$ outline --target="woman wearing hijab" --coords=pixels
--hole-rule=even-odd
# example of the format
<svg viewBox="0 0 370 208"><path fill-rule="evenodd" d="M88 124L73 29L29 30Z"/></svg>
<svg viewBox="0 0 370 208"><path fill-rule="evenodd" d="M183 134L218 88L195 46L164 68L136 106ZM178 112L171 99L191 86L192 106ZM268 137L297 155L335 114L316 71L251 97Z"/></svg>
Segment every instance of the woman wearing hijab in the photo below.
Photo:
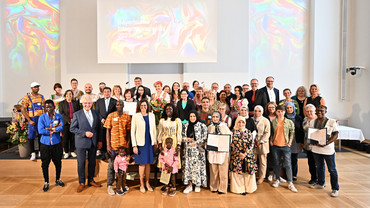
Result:
<svg viewBox="0 0 370 208"><path fill-rule="evenodd" d="M298 165L298 161L297 159L298 153L300 153L302 149L300 144L304 144L304 133L302 125L302 118L298 115L296 113L295 105L291 102L286 102L286 112L285 117L293 121L295 129L295 132L292 143L290 147L291 151L291 161L292 169L293 181L297 180Z"/></svg>
<svg viewBox="0 0 370 208"><path fill-rule="evenodd" d="M206 167L205 150L205 144L207 137L207 126L199 121L197 112L194 110L190 111L188 120L189 122L184 124L182 132L183 142L185 143L183 163L183 180L185 185L187 185L184 191L185 195L193 190L193 183L195 186L195 192L200 192L201 186L206 187L207 185Z"/></svg>
<svg viewBox="0 0 370 208"><path fill-rule="evenodd" d="M267 164L267 155L269 152L269 145L270 129L270 125L271 125L268 119L263 116L263 107L259 105L257 105L254 109L254 115L253 119L257 128L258 132L255 141L255 145L254 152L256 156L257 156L259 161L258 172L259 180L258 178L257 184L261 184L266 176Z"/></svg>
<svg viewBox="0 0 370 208"><path fill-rule="evenodd" d="M228 183L228 178L229 156L229 152L208 151L208 159L210 166L210 190L215 193L223 194L227 193ZM213 134L226 134L231 135L231 132L225 123L221 122L221 112L215 111L212 115L212 119L211 123L208 127L208 133Z"/></svg>
<svg viewBox="0 0 370 208"><path fill-rule="evenodd" d="M230 191L234 193L245 195L248 193L252 193L257 190L257 187L255 173L257 170L257 166L255 157L253 153L253 149L254 145L253 139L251 131L246 128L246 118L239 116L236 120L233 135L231 146L230 175Z"/></svg>

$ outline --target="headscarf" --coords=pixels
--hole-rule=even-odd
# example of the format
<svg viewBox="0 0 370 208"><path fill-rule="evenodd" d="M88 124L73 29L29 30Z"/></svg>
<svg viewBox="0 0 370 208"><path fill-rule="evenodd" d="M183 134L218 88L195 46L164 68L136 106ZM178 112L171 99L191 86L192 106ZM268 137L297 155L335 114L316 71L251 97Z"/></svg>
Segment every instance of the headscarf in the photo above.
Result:
<svg viewBox="0 0 370 208"><path fill-rule="evenodd" d="M215 134L221 134L221 132L219 126L221 122L222 117L220 112L216 111L212 113L212 118L214 114L218 114L219 118L219 119L218 123L214 123L213 120L213 118L211 122L215 127Z"/></svg>
<svg viewBox="0 0 370 208"><path fill-rule="evenodd" d="M195 132L194 127L195 125L198 121L199 120L197 111L193 110L192 109L189 113L189 117L188 118L189 124L187 129L186 136L190 138L194 138L194 140L196 140L195 136ZM191 122L190 120L190 116L191 114L195 114L196 118L196 121L195 122Z"/></svg>
<svg viewBox="0 0 370 208"><path fill-rule="evenodd" d="M262 116L264 111L262 106L260 105L256 105L254 109L255 111L258 107L259 110L261 110L261 116L258 117L257 118L255 113L253 119L256 125L257 125Z"/></svg>
<svg viewBox="0 0 370 208"><path fill-rule="evenodd" d="M243 105L243 107L242 105L239 111L239 116L244 117L240 115L240 112L242 108L245 108L247 112L246 116L243 118L248 119L249 117L249 111L248 107Z"/></svg>
<svg viewBox="0 0 370 208"><path fill-rule="evenodd" d="M245 124L243 129L239 129L238 123L240 122L238 121L243 121L246 125L246 118L241 116L238 116L235 122L234 130L244 131L246 129Z"/></svg>
<svg viewBox="0 0 370 208"><path fill-rule="evenodd" d="M285 114L288 119L293 120L294 123L296 115L296 110L294 104L291 102L286 102L285 104L285 108L286 114ZM293 113L288 113L286 109L288 105L292 106L293 108Z"/></svg>

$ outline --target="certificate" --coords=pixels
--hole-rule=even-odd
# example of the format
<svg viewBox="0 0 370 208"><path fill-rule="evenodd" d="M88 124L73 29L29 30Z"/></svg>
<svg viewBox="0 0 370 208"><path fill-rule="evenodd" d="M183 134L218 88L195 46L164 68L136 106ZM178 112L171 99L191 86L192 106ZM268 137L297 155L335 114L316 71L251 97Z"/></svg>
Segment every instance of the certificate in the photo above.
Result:
<svg viewBox="0 0 370 208"><path fill-rule="evenodd" d="M137 102L128 102L124 101L124 106L123 111L129 115L131 115L131 116L135 114L136 112Z"/></svg>
<svg viewBox="0 0 370 208"><path fill-rule="evenodd" d="M326 145L327 143L327 129L325 128L321 129L313 128L308 128L308 140L307 140L309 144L315 144Z"/></svg>
<svg viewBox="0 0 370 208"><path fill-rule="evenodd" d="M229 152L231 137L231 135L226 134L222 135L214 134L208 134L207 145L207 150L212 151L225 152Z"/></svg>

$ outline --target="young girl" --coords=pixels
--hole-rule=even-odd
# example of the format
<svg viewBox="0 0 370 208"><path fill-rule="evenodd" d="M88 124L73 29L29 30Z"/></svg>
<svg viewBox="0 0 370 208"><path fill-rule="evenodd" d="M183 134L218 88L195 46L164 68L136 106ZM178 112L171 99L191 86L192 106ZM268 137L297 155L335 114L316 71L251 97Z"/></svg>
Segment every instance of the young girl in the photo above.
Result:
<svg viewBox="0 0 370 208"><path fill-rule="evenodd" d="M115 158L114 163L114 169L116 174L117 180L117 187L116 185L117 193L118 195L122 195L125 193L127 193L126 184L126 173L128 166L129 157L126 156L127 150L127 148L122 146L118 148L118 154Z"/></svg>
<svg viewBox="0 0 370 208"><path fill-rule="evenodd" d="M162 171L166 171L167 173L171 173L171 182L166 188L163 193L163 195L167 195L167 193L171 196L175 196L176 194L176 176L178 172L179 161L179 157L177 156L176 155L176 150L172 147L173 141L171 137L169 137L165 140L166 144L166 148L163 151L159 156L159 160L162 164Z"/></svg>

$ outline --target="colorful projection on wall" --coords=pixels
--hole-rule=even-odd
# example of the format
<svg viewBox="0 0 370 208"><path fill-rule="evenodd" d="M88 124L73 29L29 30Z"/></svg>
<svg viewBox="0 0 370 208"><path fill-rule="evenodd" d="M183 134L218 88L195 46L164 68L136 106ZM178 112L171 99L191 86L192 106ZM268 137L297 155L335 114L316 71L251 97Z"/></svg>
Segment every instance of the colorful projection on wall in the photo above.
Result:
<svg viewBox="0 0 370 208"><path fill-rule="evenodd" d="M5 13L4 13L6 28L5 42L9 53L10 65L13 69L21 71L26 68L37 70L44 68L47 69L53 69L56 65L56 54L58 53L60 45L59 36L59 0L5 0Z"/></svg>
<svg viewBox="0 0 370 208"><path fill-rule="evenodd" d="M215 62L217 59L217 9L215 0L160 0L156 1L148 0L128 0L124 1L116 0L100 0L98 6L98 37L99 43L98 56L99 62L104 63L115 62L124 63L152 63L191 62Z"/></svg>
<svg viewBox="0 0 370 208"><path fill-rule="evenodd" d="M305 57L305 46L306 24L307 26L306 13L308 4L306 0L250 0L250 66L255 70L262 70L271 67L278 69L278 67L283 67L287 65L300 67L306 59Z"/></svg>

